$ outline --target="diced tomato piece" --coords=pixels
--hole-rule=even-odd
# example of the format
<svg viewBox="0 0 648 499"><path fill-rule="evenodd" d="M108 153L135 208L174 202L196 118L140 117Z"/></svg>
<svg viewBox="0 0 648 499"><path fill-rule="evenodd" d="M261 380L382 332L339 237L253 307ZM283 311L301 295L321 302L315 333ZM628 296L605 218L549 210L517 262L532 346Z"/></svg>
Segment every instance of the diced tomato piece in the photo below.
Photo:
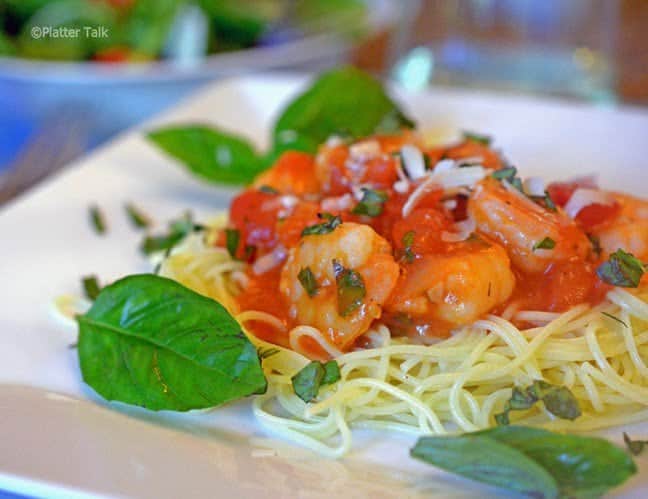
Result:
<svg viewBox="0 0 648 499"><path fill-rule="evenodd" d="M435 209L423 208L417 208L411 212L407 218L396 221L393 226L392 233L392 238L394 247L399 250L405 250L405 245L404 236L411 231L414 233L411 249L414 254L420 254L435 253L443 251L446 245L441 239L441 232L449 227L450 222L443 213Z"/></svg>
<svg viewBox="0 0 648 499"><path fill-rule="evenodd" d="M282 193L287 193L299 195L319 193L319 183L316 177L314 156L306 153L295 151L287 151L281 155L271 169L261 174L254 182L255 186L259 187L265 185L272 187Z"/></svg>
<svg viewBox="0 0 648 499"><path fill-rule="evenodd" d="M571 182L557 182L549 184L547 191L552 200L557 206L564 207L567 203L571 197L573 193L579 186L578 184Z"/></svg>
<svg viewBox="0 0 648 499"><path fill-rule="evenodd" d="M553 265L545 273L542 285L542 296L549 301L545 309L558 312L565 311L574 306L586 302L596 303L602 299L606 290L598 284L595 270L591 264L579 260Z"/></svg>
<svg viewBox="0 0 648 499"><path fill-rule="evenodd" d="M240 231L241 235L240 239L243 245L254 246L259 250L266 251L273 248L277 242L277 236L275 232L275 224L277 217L277 213L281 206L277 195L252 189L244 191L232 201L230 212L230 219L233 226Z"/></svg>
<svg viewBox="0 0 648 499"><path fill-rule="evenodd" d="M621 210L620 204L615 202L614 204L608 205L595 203L584 207L580 210L576 216L576 220L586 232L613 220L618 216Z"/></svg>
<svg viewBox="0 0 648 499"><path fill-rule="evenodd" d="M305 227L323 222L317 216L320 207L315 203L304 202L300 202L294 209L292 213L284 219L276 221L276 230L279 240L284 247L291 248L296 245L301 237L301 233Z"/></svg>
<svg viewBox="0 0 648 499"><path fill-rule="evenodd" d="M392 187L394 183L398 180L398 176L396 168L396 160L390 156L388 157L380 157L369 160L366 164L366 170L361 179L361 183L369 184L376 189L388 189Z"/></svg>
<svg viewBox="0 0 648 499"><path fill-rule="evenodd" d="M443 158L456 159L454 160L476 157L481 157L481 164L487 168L498 169L502 167L502 162L498 154L487 146L475 141L467 140L457 145L444 150Z"/></svg>

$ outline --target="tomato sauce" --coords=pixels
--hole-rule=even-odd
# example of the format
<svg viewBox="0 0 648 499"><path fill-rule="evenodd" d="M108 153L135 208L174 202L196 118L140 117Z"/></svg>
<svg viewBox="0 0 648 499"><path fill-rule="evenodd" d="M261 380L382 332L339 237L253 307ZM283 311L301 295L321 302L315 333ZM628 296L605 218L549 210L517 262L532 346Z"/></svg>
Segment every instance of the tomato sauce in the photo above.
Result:
<svg viewBox="0 0 648 499"><path fill-rule="evenodd" d="M254 248L253 261L281 248L286 252L300 243L302 230L325 221L320 217L322 200L334 198L343 200L353 195L353 204L330 212L331 216L340 216L343 221L367 224L391 244L394 259L400 264L402 275L408 271L408 262L426 255L441 256L454 253L459 245L445 241L443 234L453 231L455 222L467 219L468 195L464 192L446 194L440 189L430 189L407 216L403 217L403 207L416 187L416 182L410 182L406 190L393 188L401 177L398 171L399 161L395 153L406 139L398 137L375 137L384 153L362 160L351 157L349 145L345 144L324 148L317 158L303 153L289 152L280 157L275 166L260 176L254 186L240 193L232 203L230 213L230 228L241 233L235 256L241 259L250 255L250 248ZM577 256L569 259L550 262L543 271L530 273L512 266L516 286L509 298L492 309L493 313L499 313L512 303L519 309L560 312L582 303L597 304L612 287L600 281L595 271L601 259L593 253L584 258ZM241 310L260 310L280 318L285 326L285 332L258 320L247 324L261 339L286 346L288 342L287 330L297 325L291 318L290 306L280 288L282 262L267 271L256 275L251 265L248 271L249 285L236 297ZM486 167L497 168L503 166L499 155L481 143L466 141L456 146L430 149L423 151L432 165L444 158L458 159L479 156ZM581 210L575 222L585 234L594 228L614 221L619 212L618 206L593 204ZM400 313L384 313L383 320L396 332L415 328L421 334L444 334L448 331L433 332L440 320L419 321ZM354 213L354 207L359 201L357 191L360 185L388 194L377 216L370 217ZM563 207L578 185L562 183L549 185L549 194L557 206ZM320 347L314 342L308 346L314 357L327 357ZM478 232L471 237L493 245L492 241Z"/></svg>

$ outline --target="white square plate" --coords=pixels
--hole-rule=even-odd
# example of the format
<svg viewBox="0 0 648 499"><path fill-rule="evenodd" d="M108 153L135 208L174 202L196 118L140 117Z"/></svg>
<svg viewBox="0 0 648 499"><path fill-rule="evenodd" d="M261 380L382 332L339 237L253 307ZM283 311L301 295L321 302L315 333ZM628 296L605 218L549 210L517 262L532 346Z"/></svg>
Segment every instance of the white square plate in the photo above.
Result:
<svg viewBox="0 0 648 499"><path fill-rule="evenodd" d="M414 437L358 432L355 451L342 461L328 461L288 445L272 452L263 446L264 431L256 424L246 401L208 413L187 414L151 413L103 403L81 382L75 350L69 348L77 334L58 325L48 312L53 297L65 293L79 293L79 277L95 272L104 283L127 274L149 270L136 249L141 235L130 227L123 213L123 202L134 201L160 223L191 208L199 219L225 208L234 191L207 186L193 179L147 143L137 129L76 164L0 212L0 488L37 495L60 496L201 497L382 497L483 496L489 489L444 474L408 458ZM465 129L488 132L525 175L541 175L548 179L562 179L579 174L598 173L602 185L646 196L648 181L648 113L634 109L611 110L558 102L436 89L427 93L398 95L424 128ZM250 138L262 147L266 145L272 120L283 104L305 84L304 78L268 76L231 80L209 88L153 123L211 122ZM88 224L88 205L97 202L108 218L109 234L97 237ZM648 495L648 476L637 476L615 493L627 498ZM648 438L648 424L631 428L633 436ZM606 434L620 443L620 428Z"/></svg>

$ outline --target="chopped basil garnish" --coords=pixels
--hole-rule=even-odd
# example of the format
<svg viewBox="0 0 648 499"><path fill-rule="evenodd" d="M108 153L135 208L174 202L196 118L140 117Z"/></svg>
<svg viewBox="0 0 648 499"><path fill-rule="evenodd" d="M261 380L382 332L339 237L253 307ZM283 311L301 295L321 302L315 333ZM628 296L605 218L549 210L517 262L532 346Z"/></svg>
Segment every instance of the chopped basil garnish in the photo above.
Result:
<svg viewBox="0 0 648 499"><path fill-rule="evenodd" d="M493 139L489 136L480 134L468 131L463 131L463 140L479 143L488 147L491 143Z"/></svg>
<svg viewBox="0 0 648 499"><path fill-rule="evenodd" d="M151 219L144 213L140 210L132 203L127 203L125 206L126 213L132 225L136 228L148 228L151 224Z"/></svg>
<svg viewBox="0 0 648 499"><path fill-rule="evenodd" d="M90 219L92 226L97 234L103 234L106 232L107 228L104 215L100 208L96 205L92 205L89 209Z"/></svg>
<svg viewBox="0 0 648 499"><path fill-rule="evenodd" d="M385 192L362 187L363 195L361 201L353 208L352 213L359 215L366 215L371 217L375 217L381 214L383 209L383 204L387 201L388 196Z"/></svg>
<svg viewBox="0 0 648 499"><path fill-rule="evenodd" d="M148 255L156 252L163 251L170 252L170 250L192 232L202 231L207 228L202 225L194 223L190 212L188 212L181 218L169 223L169 230L167 234L155 236L146 236L140 247L141 251Z"/></svg>
<svg viewBox="0 0 648 499"><path fill-rule="evenodd" d="M597 274L602 281L615 286L634 288L638 287L645 270L644 264L633 255L621 249L619 249L610 255L609 259L598 267Z"/></svg>
<svg viewBox="0 0 648 499"><path fill-rule="evenodd" d="M239 246L240 238L240 231L236 229L229 229L225 229L226 244L226 248L228 252L232 258L236 259L236 254Z"/></svg>
<svg viewBox="0 0 648 499"><path fill-rule="evenodd" d="M89 300L94 301L100 293L102 287L99 285L98 278L94 275L82 277L82 285L84 292L84 294Z"/></svg>
<svg viewBox="0 0 648 499"><path fill-rule="evenodd" d="M404 248L403 257L407 263L411 263L415 260L415 255L412 249L412 246L414 241L415 231L411 230L403 235L402 241Z"/></svg>
<svg viewBox="0 0 648 499"><path fill-rule="evenodd" d="M314 275L309 267L304 267L306 268L302 268L298 274L298 279L304 289L307 293L309 297L313 297L317 294L319 287L316 279Z"/></svg>
<svg viewBox="0 0 648 499"><path fill-rule="evenodd" d="M558 210L548 191L545 191L545 195L543 199L546 208L549 210L554 212Z"/></svg>
<svg viewBox="0 0 648 499"><path fill-rule="evenodd" d="M516 177L517 173L517 168L513 166L505 167L498 170L492 173L492 178L499 180L505 180L512 181L512 179Z"/></svg>
<svg viewBox="0 0 648 499"><path fill-rule="evenodd" d="M545 237L545 238L535 244L534 243L533 249L534 251L538 249L554 249L556 245L556 243L553 239L549 237Z"/></svg>
<svg viewBox="0 0 648 499"><path fill-rule="evenodd" d="M587 234L587 236L590 241L592 245L592 249L595 255L600 256L601 252L602 254L602 249L600 243L600 239L599 237L592 234Z"/></svg>
<svg viewBox="0 0 648 499"><path fill-rule="evenodd" d="M316 398L321 386L333 384L340 379L340 372L339 367L336 361L332 360L325 363L324 364L318 361L312 361L291 378L293 389L296 395L306 403L310 402Z"/></svg>
<svg viewBox="0 0 648 499"><path fill-rule="evenodd" d="M523 185L521 179L517 177L515 177L510 181L511 185L517 189L519 191L524 194Z"/></svg>
<svg viewBox="0 0 648 499"><path fill-rule="evenodd" d="M268 185L261 185L258 190L261 192L268 194L275 195L279 194L278 190Z"/></svg>
<svg viewBox="0 0 648 499"><path fill-rule="evenodd" d="M257 351L259 358L259 359L263 360L279 353L281 352L278 348L269 348L265 349L259 348Z"/></svg>
<svg viewBox="0 0 648 499"><path fill-rule="evenodd" d="M334 383L338 381L341 377L339 365L336 361L332 360L324 363L324 369L325 373L322 381L322 385L329 385Z"/></svg>
<svg viewBox="0 0 648 499"><path fill-rule="evenodd" d="M601 314L621 324L625 327L628 328L628 325L623 321L617 317L612 314L605 312L601 312Z"/></svg>
<svg viewBox="0 0 648 499"><path fill-rule="evenodd" d="M646 445L648 445L648 440L632 440L624 431L623 435L624 441L628 449L632 455L637 456L641 454L644 450Z"/></svg>
<svg viewBox="0 0 648 499"><path fill-rule="evenodd" d="M343 222L339 216L335 216L329 213L319 213L318 218L326 221L322 223L317 224L304 228L301 234L302 236L313 235L320 235L327 234L331 232L338 226Z"/></svg>
<svg viewBox="0 0 648 499"><path fill-rule="evenodd" d="M423 153L423 155L425 170L427 171L432 169L434 165L431 164L431 158L428 153Z"/></svg>
<svg viewBox="0 0 648 499"><path fill-rule="evenodd" d="M344 268L337 260L333 260L333 268L336 279L338 303L338 312L340 316L345 317L352 313L361 306L363 300L366 294L366 290L362 276L356 270Z"/></svg>
<svg viewBox="0 0 648 499"><path fill-rule="evenodd" d="M511 398L507 401L503 412L495 415L495 419L498 425L509 425L509 412L513 410L525 410L530 409L537 401L542 401L549 412L559 418L573 420L581 415L581 411L577 400L568 388L560 386L552 385L541 380L536 380L528 388L522 389L514 386Z"/></svg>
<svg viewBox="0 0 648 499"><path fill-rule="evenodd" d="M547 430L518 426L507 426L456 436L422 436L411 451L411 456L450 472L455 473L469 479L514 491L526 497L548 498L569 497L600 497L610 489L621 484L637 471L632 458L623 450L600 438L553 433Z"/></svg>

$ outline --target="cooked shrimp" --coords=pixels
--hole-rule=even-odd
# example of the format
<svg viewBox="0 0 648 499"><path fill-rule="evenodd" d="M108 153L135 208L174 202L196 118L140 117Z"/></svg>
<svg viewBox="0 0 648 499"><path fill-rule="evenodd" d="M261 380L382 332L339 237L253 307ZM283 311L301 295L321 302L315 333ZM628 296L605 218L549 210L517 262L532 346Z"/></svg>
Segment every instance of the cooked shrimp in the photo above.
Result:
<svg viewBox="0 0 648 499"><path fill-rule="evenodd" d="M599 238L601 248L606 253L611 253L620 248L631 253L643 261L648 260L648 201L643 200L629 195L617 193L610 193L621 206L620 213L614 220L598 230L594 230L592 234Z"/></svg>
<svg viewBox="0 0 648 499"><path fill-rule="evenodd" d="M381 316L382 306L393 289L399 274L399 267L392 256L390 244L369 226L352 223L343 223L329 233L304 236L296 247L292 248L281 273L280 290L288 303L290 321L296 325L308 325L323 331L330 343L343 350L349 347L355 338L367 331L372 321ZM356 296L357 301L341 307L344 296L340 281L340 272L344 272L363 288L363 292ZM304 272L310 273L310 287L302 284Z"/></svg>
<svg viewBox="0 0 648 499"><path fill-rule="evenodd" d="M531 273L544 272L552 263L574 259L584 259L591 250L591 244L584 232L579 229L575 223L563 213L550 211L535 203L514 188L508 189L494 179L486 179L474 190L469 199L468 214L475 220L478 231L493 238L503 245L515 266L520 270ZM537 249L542 240L554 246L550 249Z"/></svg>
<svg viewBox="0 0 648 499"><path fill-rule="evenodd" d="M453 327L471 323L510 297L515 285L515 276L511 270L509 257L500 245L477 240L471 243L463 243L457 249L445 254L428 254L405 266L405 270L384 309L393 317L406 317L414 324L424 324L428 326L426 330L421 332L428 336L444 336Z"/></svg>

